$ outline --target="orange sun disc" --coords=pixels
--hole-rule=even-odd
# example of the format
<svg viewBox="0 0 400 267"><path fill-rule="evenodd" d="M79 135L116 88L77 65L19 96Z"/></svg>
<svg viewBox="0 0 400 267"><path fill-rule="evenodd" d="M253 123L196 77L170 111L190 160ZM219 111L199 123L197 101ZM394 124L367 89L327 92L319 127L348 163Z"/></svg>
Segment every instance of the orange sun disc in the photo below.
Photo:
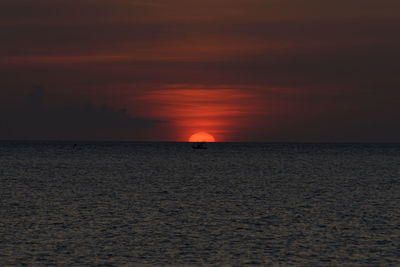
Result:
<svg viewBox="0 0 400 267"><path fill-rule="evenodd" d="M199 132L194 134L189 138L189 142L215 142L215 138L211 134L204 132Z"/></svg>

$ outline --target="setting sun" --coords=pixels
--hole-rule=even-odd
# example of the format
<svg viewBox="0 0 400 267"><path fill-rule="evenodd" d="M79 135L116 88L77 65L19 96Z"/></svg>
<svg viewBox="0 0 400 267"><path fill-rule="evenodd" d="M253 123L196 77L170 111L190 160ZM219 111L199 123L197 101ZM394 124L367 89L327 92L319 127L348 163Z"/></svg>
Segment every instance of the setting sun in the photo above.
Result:
<svg viewBox="0 0 400 267"><path fill-rule="evenodd" d="M210 134L205 132L199 132L190 136L189 141L190 142L214 142L216 141L214 137Z"/></svg>

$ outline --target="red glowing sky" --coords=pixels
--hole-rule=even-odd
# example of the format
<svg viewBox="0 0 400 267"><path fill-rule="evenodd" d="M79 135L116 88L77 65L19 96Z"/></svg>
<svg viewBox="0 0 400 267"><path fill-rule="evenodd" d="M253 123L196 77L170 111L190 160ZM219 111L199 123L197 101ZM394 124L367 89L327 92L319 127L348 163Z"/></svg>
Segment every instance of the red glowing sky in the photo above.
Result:
<svg viewBox="0 0 400 267"><path fill-rule="evenodd" d="M211 133L220 141L233 140L235 132L245 125L249 117L257 116L266 112L266 109L260 109L255 95L241 88L219 86L215 88L207 86L190 85L168 85L164 88L152 91L139 99L148 103L150 107L155 107L147 110L149 117L160 118L169 122L176 131L175 137L179 140L186 140L192 133L204 131Z"/></svg>
<svg viewBox="0 0 400 267"><path fill-rule="evenodd" d="M193 132L204 131L212 133L218 141L400 141L400 127L398 123L400 82L398 73L400 58L398 51L400 37L394 33L400 25L400 1L390 0L375 1L369 0L308 1L292 0L172 0L60 1L46 0L2 0L0 4L0 29L2 33L0 45L0 124L8 126L0 132L0 139L64 139L166 141L185 141Z"/></svg>

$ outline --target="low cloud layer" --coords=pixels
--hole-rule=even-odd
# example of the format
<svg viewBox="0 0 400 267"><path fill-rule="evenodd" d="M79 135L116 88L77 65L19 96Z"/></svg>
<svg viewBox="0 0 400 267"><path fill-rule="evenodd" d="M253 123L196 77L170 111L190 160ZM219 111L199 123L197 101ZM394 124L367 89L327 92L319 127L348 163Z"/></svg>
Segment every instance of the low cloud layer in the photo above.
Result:
<svg viewBox="0 0 400 267"><path fill-rule="evenodd" d="M117 110L107 105L98 106L91 104L72 104L55 108L48 107L44 101L45 96L43 88L37 87L28 95L26 104L17 109L11 110L3 110L0 114L0 123L3 127L0 133L0 139L52 140L135 140L143 138L144 131L155 126L159 121L133 117L128 114L126 109L121 109Z"/></svg>

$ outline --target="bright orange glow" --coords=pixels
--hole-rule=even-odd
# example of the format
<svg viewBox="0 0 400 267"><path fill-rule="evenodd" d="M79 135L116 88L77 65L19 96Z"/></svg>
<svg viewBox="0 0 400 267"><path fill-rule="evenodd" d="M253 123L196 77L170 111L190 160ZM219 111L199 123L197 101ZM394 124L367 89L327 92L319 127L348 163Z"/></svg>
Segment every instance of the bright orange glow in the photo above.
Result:
<svg viewBox="0 0 400 267"><path fill-rule="evenodd" d="M245 127L253 122L249 118L253 119L265 114L266 104L264 100L261 102L257 92L262 91L266 91L264 87L225 85L178 84L170 84L158 89L149 90L148 93L140 97L142 103L147 106L141 109L147 112L142 116L160 119L167 122L163 136L172 141L188 141L188 137L194 133L205 132L211 133L217 137L219 142L232 141L238 133L245 131ZM267 106L272 110L274 102ZM215 142L215 137L214 140L209 140L209 142Z"/></svg>
<svg viewBox="0 0 400 267"><path fill-rule="evenodd" d="M216 141L214 137L210 134L205 132L199 132L194 134L189 138L189 142L214 142Z"/></svg>

